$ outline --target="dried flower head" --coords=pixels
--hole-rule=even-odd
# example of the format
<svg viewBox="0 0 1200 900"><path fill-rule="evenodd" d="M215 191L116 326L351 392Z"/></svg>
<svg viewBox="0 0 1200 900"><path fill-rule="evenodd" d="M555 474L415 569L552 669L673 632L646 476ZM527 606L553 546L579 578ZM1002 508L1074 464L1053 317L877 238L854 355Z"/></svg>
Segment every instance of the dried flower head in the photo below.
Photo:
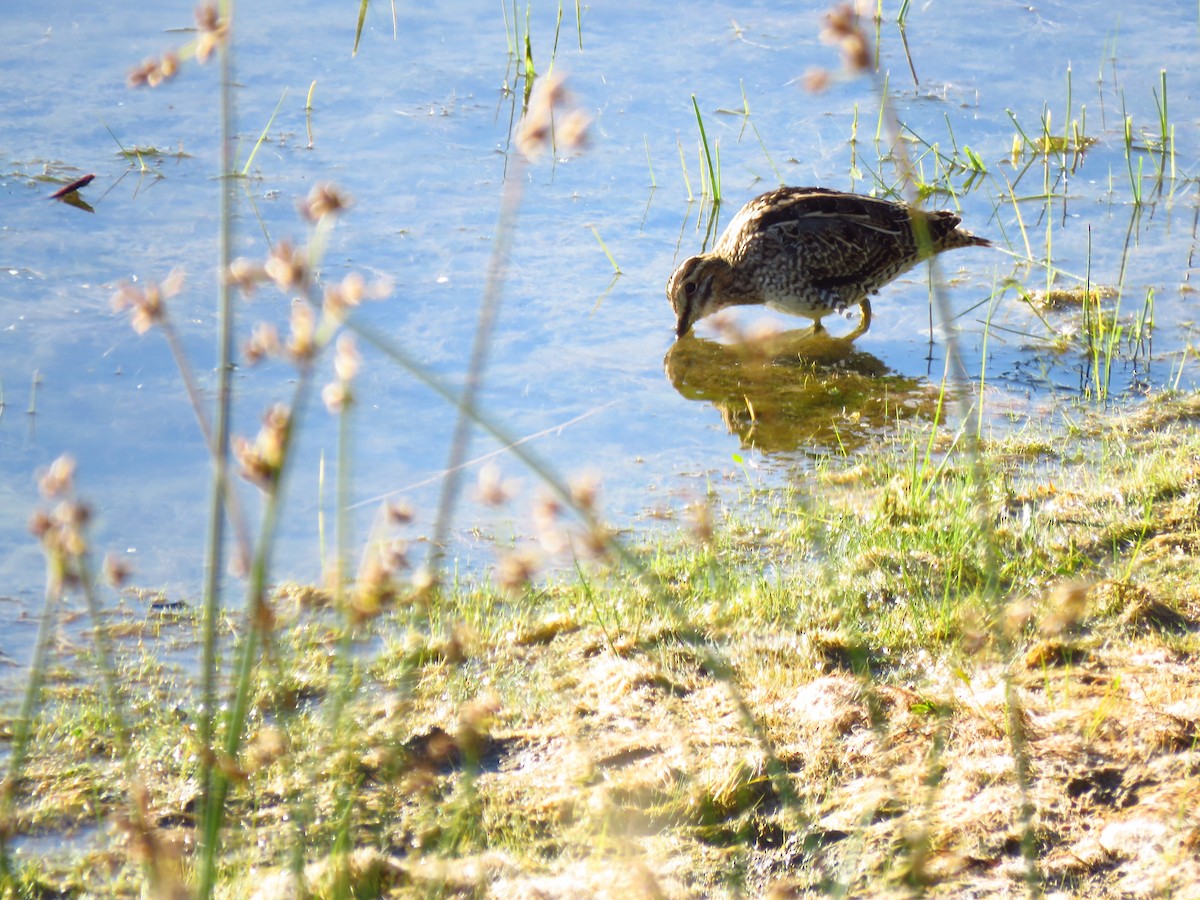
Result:
<svg viewBox="0 0 1200 900"><path fill-rule="evenodd" d="M540 493L534 499L531 511L534 528L538 541L544 552L552 556L562 552L569 546L568 534L562 522L562 506L558 499L550 494Z"/></svg>
<svg viewBox="0 0 1200 900"><path fill-rule="evenodd" d="M155 885L155 895L164 898L181 898L189 894L182 879L181 862L181 841L175 836L160 831L153 823L160 817L151 807L149 793L140 781L134 781L129 790L131 802L113 816L114 825L124 836L129 856L149 869L151 882Z"/></svg>
<svg viewBox="0 0 1200 900"><path fill-rule="evenodd" d="M1041 624L1041 631L1045 634L1058 637L1075 629L1085 618L1089 607L1089 585L1081 582L1063 582L1055 587L1049 599L1050 610Z"/></svg>
<svg viewBox="0 0 1200 900"><path fill-rule="evenodd" d="M144 289L129 283L121 284L111 300L113 309L118 312L131 310L131 325L138 334L143 334L156 324L162 322L165 316L165 299L177 295L182 288L184 277L183 270L176 268L160 284L150 283Z"/></svg>
<svg viewBox="0 0 1200 900"><path fill-rule="evenodd" d="M50 553L61 558L77 559L87 552L88 544L83 530L90 519L90 509L84 504L64 501L53 512L51 518L54 527L43 537L43 546ZM73 581L78 580L73 566L67 577Z"/></svg>
<svg viewBox="0 0 1200 900"><path fill-rule="evenodd" d="M687 509L687 516L691 533L696 539L705 544L710 544L714 537L713 512L710 503L704 500L700 500L690 505Z"/></svg>
<svg viewBox="0 0 1200 900"><path fill-rule="evenodd" d="M869 71L872 67L870 41L862 27L858 11L848 2L834 8L827 14L824 27L820 35L821 40L826 43L838 46L841 50L844 66L851 72Z"/></svg>
<svg viewBox="0 0 1200 900"><path fill-rule="evenodd" d="M1011 638L1018 636L1028 625L1033 618L1033 605L1027 597L1010 602L1003 611L1002 620L1005 633Z"/></svg>
<svg viewBox="0 0 1200 900"><path fill-rule="evenodd" d="M81 559L88 551L86 529L92 518L91 507L73 498L75 462L68 456L62 456L38 475L39 489L44 497L58 501L52 510L37 510L30 518L29 529L38 539L48 559L54 563L50 568L55 589L80 583L84 569Z"/></svg>
<svg viewBox="0 0 1200 900"><path fill-rule="evenodd" d="M396 538L389 541L379 549L380 556L390 572L394 574L410 569L411 565L408 556L409 544L405 539Z"/></svg>
<svg viewBox="0 0 1200 900"><path fill-rule="evenodd" d="M299 211L304 218L311 223L315 223L326 216L338 214L347 210L352 206L352 200L335 186L328 183L318 183L312 189L306 199L298 205Z"/></svg>
<svg viewBox="0 0 1200 900"><path fill-rule="evenodd" d="M531 548L521 548L499 557L495 575L496 584L503 590L510 593L519 593L527 587L537 572L539 563L537 555Z"/></svg>
<svg viewBox="0 0 1200 900"><path fill-rule="evenodd" d="M53 522L49 514L44 510L39 509L34 511L27 524L27 529L32 535L41 540L45 537L53 526Z"/></svg>
<svg viewBox="0 0 1200 900"><path fill-rule="evenodd" d="M254 771L264 769L283 756L288 750L287 734L282 730L272 726L263 726L246 748L246 768L250 771Z"/></svg>
<svg viewBox="0 0 1200 900"><path fill-rule="evenodd" d="M353 335L344 333L337 338L334 362L335 373L340 380L347 383L352 382L358 372L361 361Z"/></svg>
<svg viewBox="0 0 1200 900"><path fill-rule="evenodd" d="M515 486L513 482L503 480L499 466L492 462L488 462L479 471L476 494L480 502L493 506L499 506L511 499L515 492Z"/></svg>
<svg viewBox="0 0 1200 900"><path fill-rule="evenodd" d="M74 458L65 454L60 456L46 469L40 472L37 477L39 490L43 497L50 499L66 496L73 491L76 466Z"/></svg>
<svg viewBox="0 0 1200 900"><path fill-rule="evenodd" d="M351 612L355 620L360 622L378 616L395 598L394 572L387 557L374 553L369 555L363 564L350 599Z"/></svg>
<svg viewBox="0 0 1200 900"><path fill-rule="evenodd" d="M162 56L159 66L159 72L163 80L169 79L175 76L179 69L180 62L178 56L173 52L167 52ZM157 85L151 84L152 87Z"/></svg>
<svg viewBox="0 0 1200 900"><path fill-rule="evenodd" d="M415 519L415 513L413 507L408 501L403 500L391 501L386 506L386 514L389 521L396 525L408 525Z"/></svg>
<svg viewBox="0 0 1200 900"><path fill-rule="evenodd" d="M610 554L615 535L612 529L606 524L597 522L583 532L581 544L581 550L585 556L599 560L606 559Z"/></svg>
<svg viewBox="0 0 1200 900"><path fill-rule="evenodd" d="M325 286L323 309L326 314L340 321L345 317L347 309L357 307L361 302L366 292L365 280L357 273L350 273L338 284Z"/></svg>
<svg viewBox="0 0 1200 900"><path fill-rule="evenodd" d="M349 385L345 382L335 381L327 384L322 388L321 395L323 404L331 415L336 415L342 412L352 404L353 395Z"/></svg>
<svg viewBox="0 0 1200 900"><path fill-rule="evenodd" d="M245 297L253 293L258 284L268 279L268 276L263 265L244 258L238 258L230 264L226 277L227 283L237 286Z"/></svg>
<svg viewBox="0 0 1200 900"><path fill-rule="evenodd" d="M286 406L277 403L264 415L263 424L253 444L237 435L233 439L233 453L242 469L241 476L266 491L272 490L277 482L282 467L290 422L290 412Z"/></svg>
<svg viewBox="0 0 1200 900"><path fill-rule="evenodd" d="M281 291L287 292L298 286L306 285L308 278L308 268L305 248L295 248L289 241L283 240L274 245L264 266L265 274L274 282Z"/></svg>
<svg viewBox="0 0 1200 900"><path fill-rule="evenodd" d="M579 110L568 107L572 102L561 75L552 74L537 81L531 94L528 106L523 115L517 129L516 143L519 150L530 160L538 158L547 146L554 145L569 151L582 148L586 142L589 118ZM560 128L556 131L555 115L559 111L563 112L560 118Z"/></svg>
<svg viewBox="0 0 1200 900"><path fill-rule="evenodd" d="M115 588L119 588L125 584L130 576L131 570L127 562L116 557L111 553L107 553L103 561L103 570L105 579L109 585Z"/></svg>
<svg viewBox="0 0 1200 900"><path fill-rule="evenodd" d="M158 67L158 62L156 58L147 58L138 66L130 70L126 80L129 87L138 87L150 84L150 76Z"/></svg>
<svg viewBox="0 0 1200 900"><path fill-rule="evenodd" d="M418 599L427 597L436 587L438 583L438 578L433 568L427 564L422 564L413 573L411 579L411 585Z"/></svg>
<svg viewBox="0 0 1200 900"><path fill-rule="evenodd" d="M277 329L273 324L260 322L256 324L250 337L243 349L243 355L248 365L253 365L266 358L277 358L283 353Z"/></svg>
<svg viewBox="0 0 1200 900"><path fill-rule="evenodd" d="M591 118L580 109L573 108L555 121L555 143L560 147L570 150L581 150L587 146L588 138L588 130L591 123Z"/></svg>
<svg viewBox="0 0 1200 900"><path fill-rule="evenodd" d="M343 333L337 340L334 364L337 380L328 384L323 388L322 397L327 409L333 414L341 412L351 403L353 398L351 384L358 371L361 359L358 353L353 335Z"/></svg>
<svg viewBox="0 0 1200 900"><path fill-rule="evenodd" d="M215 3L210 2L198 4L194 14L197 30L204 32L212 32L218 30L220 26L220 20L218 8Z"/></svg>
<svg viewBox="0 0 1200 900"><path fill-rule="evenodd" d="M297 300L292 303L290 318L290 334L286 348L288 356L297 364L307 364L317 355L316 331L317 323L315 313L310 305L303 301Z"/></svg>
<svg viewBox="0 0 1200 900"><path fill-rule="evenodd" d="M217 47L226 39L228 32L228 22L220 16L216 5L212 3L202 3L196 10L195 17L198 34L195 50L195 55L198 62L205 63Z"/></svg>
<svg viewBox="0 0 1200 900"><path fill-rule="evenodd" d="M858 12L851 3L844 3L831 9L826 15L820 37L823 42L833 44L854 33L858 30Z"/></svg>
<svg viewBox="0 0 1200 900"><path fill-rule="evenodd" d="M590 513L595 513L601 482L599 475L593 472L588 472L571 478L569 484L571 496L579 508Z"/></svg>
<svg viewBox="0 0 1200 900"><path fill-rule="evenodd" d="M148 58L140 65L131 70L127 77L127 84L132 87L148 86L152 88L157 87L164 81L173 77L179 71L179 59L176 54L169 52L160 58Z"/></svg>
<svg viewBox="0 0 1200 900"><path fill-rule="evenodd" d="M832 79L831 75L827 69L819 67L813 67L808 70L803 77L802 82L806 90L812 93L820 93L826 90L829 86Z"/></svg>
<svg viewBox="0 0 1200 900"><path fill-rule="evenodd" d="M323 312L337 321L343 320L349 309L356 308L366 299L381 299L387 297L392 291L391 282L385 279L380 279L368 284L359 273L351 272L338 284L326 286L324 295Z"/></svg>

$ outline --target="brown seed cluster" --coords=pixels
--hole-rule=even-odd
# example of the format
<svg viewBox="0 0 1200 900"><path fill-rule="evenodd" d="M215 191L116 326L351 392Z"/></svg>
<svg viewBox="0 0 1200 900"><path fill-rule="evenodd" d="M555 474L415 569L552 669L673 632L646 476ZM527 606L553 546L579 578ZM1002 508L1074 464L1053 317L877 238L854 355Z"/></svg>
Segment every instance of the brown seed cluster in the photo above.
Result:
<svg viewBox="0 0 1200 900"><path fill-rule="evenodd" d="M319 183L311 190L309 195L299 206L300 213L309 223L314 224L329 216L337 215L349 209L352 205L352 200L335 186L329 183Z"/></svg>
<svg viewBox="0 0 1200 900"><path fill-rule="evenodd" d="M574 105L561 75L552 74L537 81L517 129L516 142L518 148L527 159L536 161L547 147L568 152L576 151L586 146L589 117Z"/></svg>
<svg viewBox="0 0 1200 900"><path fill-rule="evenodd" d="M498 554L494 577L497 586L509 593L520 593L528 589L549 560L563 556L576 560L607 560L611 553L615 534L600 518L599 501L601 487L599 477L591 472L571 478L568 487L570 504L543 489L534 495L530 510L535 540ZM476 496L480 501L496 506L506 504L518 494L515 482L504 481L495 463L489 463L480 473ZM568 523L566 513L568 507L575 511L579 524Z"/></svg>
<svg viewBox="0 0 1200 900"><path fill-rule="evenodd" d="M350 311L366 300L386 297L392 286L383 280L369 285L360 274L351 272L339 282L325 286L319 308L312 298L316 280L313 257L319 255L311 246L299 245L283 239L274 245L263 263L245 259L234 260L225 275L227 283L238 286L244 296L250 297L260 285L270 282L282 292L308 295L292 298L287 337L283 339L275 325L265 322L257 323L243 349L244 358L250 366L266 359L284 359L303 371L309 369L334 339ZM352 401L351 385L362 362L353 337L343 333L337 337L333 367L336 377L321 390L326 409L335 414L346 410ZM318 235L353 204L351 199L330 183L317 184L298 205L301 215L313 225ZM261 485L272 483L271 464L266 464L253 449L263 438L262 434L254 446L243 440L237 443L245 459L244 469L248 478Z"/></svg>
<svg viewBox="0 0 1200 900"><path fill-rule="evenodd" d="M128 283L122 283L112 298L112 307L117 312L131 311L131 325L138 334L144 334L151 328L161 323L165 316L165 300L178 294L182 288L184 277L182 270L177 268L161 283L151 283L143 287Z"/></svg>
<svg viewBox="0 0 1200 900"><path fill-rule="evenodd" d="M92 519L91 508L75 496L75 479L76 463L70 455L62 455L37 475L38 488L43 498L54 503L51 509L36 509L29 519L28 529L40 542L49 562L50 588L55 594L74 587L92 588L84 579L91 579L87 557L89 546L86 530ZM127 581L131 571L126 563L109 553L103 561L102 572L105 580L114 587L119 587Z"/></svg>
<svg viewBox="0 0 1200 900"><path fill-rule="evenodd" d="M290 241L281 240L272 247L269 255L261 270L265 277L274 283L279 290L286 293L296 289L302 289L307 286L309 277L308 256L307 247L293 247Z"/></svg>
<svg viewBox="0 0 1200 900"><path fill-rule="evenodd" d="M317 316L312 307L303 300L295 300L292 304L289 318L290 330L289 337L284 349L286 356L303 368L314 360L320 348L317 333Z"/></svg>
<svg viewBox="0 0 1200 900"><path fill-rule="evenodd" d="M174 52L168 52L159 58L152 57L143 61L143 63L131 70L127 78L127 82L130 87L147 86L152 88L157 87L163 82L173 77L178 72L180 63L179 58Z"/></svg>
<svg viewBox="0 0 1200 900"><path fill-rule="evenodd" d="M412 523L414 516L411 507L403 501L396 501L385 505L383 515L364 552L355 581L346 597L350 619L357 624L377 616L398 602L421 603L433 585L426 583L425 576L415 573L411 576L407 590L403 588L402 576L411 569L408 540L395 530ZM335 593L342 576L335 568L326 574L327 582Z"/></svg>
<svg viewBox="0 0 1200 900"><path fill-rule="evenodd" d="M197 36L195 40L177 50L168 51L160 57L151 57L130 71L126 81L130 87L147 86L153 88L172 78L178 73L182 59L193 57L202 64L208 61L214 51L227 40L229 32L229 22L221 17L215 5L209 2L198 6L195 15Z"/></svg>
<svg viewBox="0 0 1200 900"><path fill-rule="evenodd" d="M227 38L229 29L229 22L220 16L217 7L214 3L204 3L197 7L195 16L198 35L194 51L197 61L203 64L209 59L211 55Z"/></svg>
<svg viewBox="0 0 1200 900"><path fill-rule="evenodd" d="M838 47L841 52L844 71L850 76L873 70L872 43L861 23L862 14L852 3L844 3L829 10L819 37L824 42ZM835 75L825 68L815 67L809 69L801 80L806 90L816 93L826 90L834 80Z"/></svg>
<svg viewBox="0 0 1200 900"><path fill-rule="evenodd" d="M369 554L364 561L350 597L350 609L352 620L360 622L373 618L390 606L397 596L396 582L400 572L406 565L406 559L402 548L390 546L383 551Z"/></svg>
<svg viewBox="0 0 1200 900"><path fill-rule="evenodd" d="M820 36L822 41L840 48L845 68L851 72L863 72L872 69L871 46L870 41L862 26L859 12L852 4L844 3L834 8L827 14L824 27Z"/></svg>
<svg viewBox="0 0 1200 900"><path fill-rule="evenodd" d="M322 398L328 411L332 414L337 414L348 408L352 401L351 383L356 375L361 361L354 338L349 334L341 334L337 340L334 361L336 379L325 386L322 392Z"/></svg>
<svg viewBox="0 0 1200 900"><path fill-rule="evenodd" d="M263 418L263 424L253 443L239 436L232 438L233 453L241 468L241 476L269 494L275 490L283 466L291 421L291 411L281 403L270 408Z"/></svg>

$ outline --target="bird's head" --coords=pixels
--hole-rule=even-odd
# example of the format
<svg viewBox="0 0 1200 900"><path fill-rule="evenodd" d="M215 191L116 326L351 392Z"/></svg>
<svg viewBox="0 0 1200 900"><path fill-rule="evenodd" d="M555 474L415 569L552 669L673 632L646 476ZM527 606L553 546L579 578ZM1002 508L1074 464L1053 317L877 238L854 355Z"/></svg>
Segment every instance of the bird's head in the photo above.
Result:
<svg viewBox="0 0 1200 900"><path fill-rule="evenodd" d="M677 318L676 335L678 339L687 334L697 321L717 311L728 303L722 301L721 289L731 269L730 263L721 257L711 256L696 256L685 260L673 273L667 284L667 294Z"/></svg>

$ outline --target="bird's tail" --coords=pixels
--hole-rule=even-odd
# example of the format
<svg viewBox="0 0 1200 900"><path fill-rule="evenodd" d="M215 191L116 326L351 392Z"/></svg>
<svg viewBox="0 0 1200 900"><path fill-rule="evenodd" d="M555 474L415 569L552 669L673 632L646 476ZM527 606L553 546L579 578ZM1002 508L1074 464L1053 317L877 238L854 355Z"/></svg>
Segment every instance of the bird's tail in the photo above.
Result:
<svg viewBox="0 0 1200 900"><path fill-rule="evenodd" d="M960 219L957 214L947 211L938 211L929 215L928 222L930 233L930 237L937 252L968 246L991 247L991 242L987 239L975 235L959 227Z"/></svg>

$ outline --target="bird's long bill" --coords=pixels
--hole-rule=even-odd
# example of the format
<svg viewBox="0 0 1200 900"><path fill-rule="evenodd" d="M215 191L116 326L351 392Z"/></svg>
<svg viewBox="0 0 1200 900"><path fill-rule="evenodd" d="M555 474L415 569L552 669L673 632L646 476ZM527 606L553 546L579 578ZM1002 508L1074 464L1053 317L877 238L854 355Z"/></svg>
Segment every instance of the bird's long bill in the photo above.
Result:
<svg viewBox="0 0 1200 900"><path fill-rule="evenodd" d="M678 312L677 316L676 335L677 339L683 337L690 331L696 320L696 304L690 301L686 301Z"/></svg>
<svg viewBox="0 0 1200 900"><path fill-rule="evenodd" d="M687 320L686 313L681 313L678 317L676 329L676 338L682 338L690 328L690 324Z"/></svg>

